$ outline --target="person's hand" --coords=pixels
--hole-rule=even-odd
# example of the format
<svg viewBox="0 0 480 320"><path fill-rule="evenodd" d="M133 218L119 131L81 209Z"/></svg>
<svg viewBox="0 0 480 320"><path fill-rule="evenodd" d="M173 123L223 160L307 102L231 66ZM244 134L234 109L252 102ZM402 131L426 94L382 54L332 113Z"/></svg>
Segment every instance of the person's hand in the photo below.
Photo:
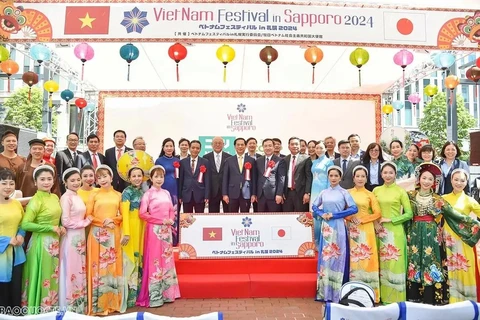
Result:
<svg viewBox="0 0 480 320"><path fill-rule="evenodd" d="M60 238L61 234L61 230L59 226L54 226L53 229L54 232L57 233L57 234Z"/></svg>
<svg viewBox="0 0 480 320"><path fill-rule="evenodd" d="M128 244L130 237L131 236L125 235L124 235L121 240L121 244L122 246L126 246Z"/></svg>
<svg viewBox="0 0 480 320"><path fill-rule="evenodd" d="M10 241L10 245L14 246L18 246L18 242L16 238L17 237L12 237Z"/></svg>
<svg viewBox="0 0 480 320"><path fill-rule="evenodd" d="M113 221L112 221L108 223L105 227L112 229L116 228L115 227L115 225Z"/></svg>
<svg viewBox="0 0 480 320"><path fill-rule="evenodd" d="M275 197L275 200L276 204L279 204L283 203L283 197L278 195Z"/></svg>
<svg viewBox="0 0 480 320"><path fill-rule="evenodd" d="M303 199L303 204L309 203L310 199L310 195L306 194L304 194Z"/></svg>
<svg viewBox="0 0 480 320"><path fill-rule="evenodd" d="M67 231L65 227L61 226L60 229L60 236L61 236L65 235Z"/></svg>
<svg viewBox="0 0 480 320"><path fill-rule="evenodd" d="M182 204L182 199L178 199L178 203L179 205Z"/></svg>
<svg viewBox="0 0 480 320"><path fill-rule="evenodd" d="M391 221L391 219L385 218L382 217L379 222L379 223L383 224L381 223L390 223Z"/></svg>
<svg viewBox="0 0 480 320"><path fill-rule="evenodd" d="M328 221L329 220L331 219L333 215L331 214L333 213L324 213L322 216L323 219Z"/></svg>
<svg viewBox="0 0 480 320"><path fill-rule="evenodd" d="M223 201L227 204L229 204L229 199L228 195L224 195L223 197Z"/></svg>
<svg viewBox="0 0 480 320"><path fill-rule="evenodd" d="M109 218L106 218L103 222L103 226L106 227L111 223L113 223L113 220Z"/></svg>
<svg viewBox="0 0 480 320"><path fill-rule="evenodd" d="M257 202L257 197L254 195L251 196L251 201L252 203Z"/></svg>
<svg viewBox="0 0 480 320"><path fill-rule="evenodd" d="M205 199L204 201L207 205L209 203L209 199Z"/></svg>
<svg viewBox="0 0 480 320"><path fill-rule="evenodd" d="M382 226L379 221L375 221L374 224L374 228L377 233L379 233L383 227Z"/></svg>
<svg viewBox="0 0 480 320"><path fill-rule="evenodd" d="M361 223L361 221L357 218L353 217L355 218L353 218L350 220L353 224L358 225L362 224Z"/></svg>
<svg viewBox="0 0 480 320"><path fill-rule="evenodd" d="M174 224L174 223L173 219L164 219L163 221L164 225L169 225L169 226Z"/></svg>
<svg viewBox="0 0 480 320"><path fill-rule="evenodd" d="M17 235L16 238L17 242L17 246L19 246L23 245L24 241L24 237L21 235Z"/></svg>

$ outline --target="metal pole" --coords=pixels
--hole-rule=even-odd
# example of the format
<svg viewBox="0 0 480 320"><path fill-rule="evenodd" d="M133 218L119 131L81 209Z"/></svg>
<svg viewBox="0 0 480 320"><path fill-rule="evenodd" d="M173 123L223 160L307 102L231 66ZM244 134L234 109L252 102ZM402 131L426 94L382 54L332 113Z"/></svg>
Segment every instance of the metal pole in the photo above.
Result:
<svg viewBox="0 0 480 320"><path fill-rule="evenodd" d="M446 100L447 106L447 139L453 141L457 143L458 141L458 113L456 99L456 87L453 91L446 88L447 92L447 102ZM447 76L456 74L457 66L456 61L448 70Z"/></svg>
<svg viewBox="0 0 480 320"><path fill-rule="evenodd" d="M49 136L51 136L52 132L51 123L52 123L51 118L51 109L49 106L49 93L45 90L43 90L43 95L42 116L42 132L44 132ZM45 68L43 68L43 83L44 83L50 79L50 71Z"/></svg>

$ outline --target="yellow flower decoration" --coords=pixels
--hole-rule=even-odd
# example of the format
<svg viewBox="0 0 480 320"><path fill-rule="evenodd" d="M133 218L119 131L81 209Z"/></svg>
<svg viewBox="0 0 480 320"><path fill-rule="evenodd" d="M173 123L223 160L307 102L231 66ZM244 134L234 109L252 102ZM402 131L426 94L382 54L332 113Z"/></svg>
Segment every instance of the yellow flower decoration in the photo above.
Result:
<svg viewBox="0 0 480 320"><path fill-rule="evenodd" d="M425 254L427 255L431 255L432 251L432 249L430 246L425 249Z"/></svg>
<svg viewBox="0 0 480 320"><path fill-rule="evenodd" d="M411 248L413 254L414 254L418 253L418 249L414 244Z"/></svg>

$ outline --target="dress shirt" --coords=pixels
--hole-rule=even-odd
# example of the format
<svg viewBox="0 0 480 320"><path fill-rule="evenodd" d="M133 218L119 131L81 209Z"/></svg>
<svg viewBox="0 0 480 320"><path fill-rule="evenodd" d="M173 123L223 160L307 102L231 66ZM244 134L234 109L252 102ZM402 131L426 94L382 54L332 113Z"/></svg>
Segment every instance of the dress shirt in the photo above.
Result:
<svg viewBox="0 0 480 320"><path fill-rule="evenodd" d="M379 185L379 181L378 172L379 163L378 158L376 162L370 161L369 176L370 176L369 181L370 179L370 184L375 185Z"/></svg>
<svg viewBox="0 0 480 320"><path fill-rule="evenodd" d="M192 160L195 160L194 164L194 168L193 172L195 172L198 164L198 156L195 158L191 157L189 165L190 165L190 169L192 166Z"/></svg>
<svg viewBox="0 0 480 320"><path fill-rule="evenodd" d="M292 188L292 180L295 178L293 177L292 176L292 169L294 169L292 165L293 163L293 159L294 155L291 155L290 160L288 174L288 188ZM298 158L299 154L296 154L295 157L295 168L298 162Z"/></svg>
<svg viewBox="0 0 480 320"><path fill-rule="evenodd" d="M102 164L98 155L98 152L95 153L95 155L94 157L94 153L92 151L88 150L88 151L90 154L92 161L92 167L94 163L95 163L93 159L95 157L96 159L97 165L100 166Z"/></svg>

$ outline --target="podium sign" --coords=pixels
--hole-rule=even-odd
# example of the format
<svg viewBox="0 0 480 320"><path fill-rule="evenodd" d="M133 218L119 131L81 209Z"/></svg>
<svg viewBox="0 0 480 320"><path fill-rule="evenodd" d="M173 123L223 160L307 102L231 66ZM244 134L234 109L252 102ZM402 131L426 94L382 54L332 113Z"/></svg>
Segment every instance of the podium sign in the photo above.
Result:
<svg viewBox="0 0 480 320"><path fill-rule="evenodd" d="M310 213L258 213L250 214L243 213L239 214L181 214L180 259L218 259L241 258L270 258L315 257L315 247L313 242L312 217Z"/></svg>

